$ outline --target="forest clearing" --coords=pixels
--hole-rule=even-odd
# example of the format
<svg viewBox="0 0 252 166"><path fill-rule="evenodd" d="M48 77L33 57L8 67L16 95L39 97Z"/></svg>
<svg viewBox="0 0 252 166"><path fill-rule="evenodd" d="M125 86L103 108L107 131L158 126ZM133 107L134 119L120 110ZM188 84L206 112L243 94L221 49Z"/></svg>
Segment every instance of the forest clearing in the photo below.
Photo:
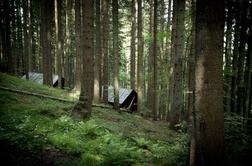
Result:
<svg viewBox="0 0 252 166"><path fill-rule="evenodd" d="M0 0L0 132L1 160L10 165L109 165L185 166L238 166L248 165L252 155L252 0L38 0Z"/></svg>

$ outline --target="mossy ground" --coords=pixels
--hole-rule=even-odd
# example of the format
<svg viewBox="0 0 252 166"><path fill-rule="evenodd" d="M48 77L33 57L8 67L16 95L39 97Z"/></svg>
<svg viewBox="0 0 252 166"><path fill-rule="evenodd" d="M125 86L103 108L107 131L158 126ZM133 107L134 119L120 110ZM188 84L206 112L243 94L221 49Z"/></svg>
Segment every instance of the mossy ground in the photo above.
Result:
<svg viewBox="0 0 252 166"><path fill-rule="evenodd" d="M188 163L189 145L189 140L187 135L182 133L176 133L169 130L167 122L159 122L147 120L136 114L122 113L115 112L113 109L93 107L92 117L87 120L76 120L70 117L70 112L73 107L73 103L62 102L43 98L19 94L0 90L0 141L9 144L11 148L15 147L16 151L20 151L31 154L40 163L51 165L185 165ZM30 81L23 80L6 74L0 73L0 86L35 92L68 99L70 94L66 91L37 84ZM20 162L29 162L23 160Z"/></svg>

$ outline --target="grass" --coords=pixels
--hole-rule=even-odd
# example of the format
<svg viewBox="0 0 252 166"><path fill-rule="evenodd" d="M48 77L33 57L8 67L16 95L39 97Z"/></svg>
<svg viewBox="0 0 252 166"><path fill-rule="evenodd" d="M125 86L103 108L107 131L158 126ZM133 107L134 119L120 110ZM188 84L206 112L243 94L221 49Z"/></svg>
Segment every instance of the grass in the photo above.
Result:
<svg viewBox="0 0 252 166"><path fill-rule="evenodd" d="M138 115L134 114L116 112L111 109L93 107L92 117L84 121L79 121L72 119L69 115L72 108L73 104L32 96L23 95L0 90L0 140L8 141L16 147L22 149L32 152L38 155L44 154L49 155L53 153L64 154L65 157L55 158L53 165L169 165L187 165L189 152L188 135L170 131L166 122L157 122L144 119ZM68 93L65 91L37 84L30 81L23 80L6 74L0 73L0 86L35 92L60 97L67 98Z"/></svg>

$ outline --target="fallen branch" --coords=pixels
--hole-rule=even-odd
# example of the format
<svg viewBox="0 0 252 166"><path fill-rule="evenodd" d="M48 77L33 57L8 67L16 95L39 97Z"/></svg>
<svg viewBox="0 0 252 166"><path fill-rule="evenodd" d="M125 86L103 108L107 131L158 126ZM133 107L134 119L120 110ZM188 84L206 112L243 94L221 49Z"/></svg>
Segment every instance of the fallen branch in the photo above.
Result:
<svg viewBox="0 0 252 166"><path fill-rule="evenodd" d="M70 100L62 98L60 98L56 97L43 94L28 92L30 91L24 91L15 89L11 89L6 87L0 86L0 89L3 90L7 91L21 94L34 96L39 97L46 98L59 101L72 103L76 103L78 101L76 100ZM92 106L94 107L107 108L111 108L110 106L106 105L93 104Z"/></svg>

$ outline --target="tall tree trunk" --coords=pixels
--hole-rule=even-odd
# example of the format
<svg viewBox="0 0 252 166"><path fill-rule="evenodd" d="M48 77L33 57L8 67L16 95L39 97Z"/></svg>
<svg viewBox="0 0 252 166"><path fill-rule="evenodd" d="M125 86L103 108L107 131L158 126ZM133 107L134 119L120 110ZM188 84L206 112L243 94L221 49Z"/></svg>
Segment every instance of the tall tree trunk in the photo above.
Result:
<svg viewBox="0 0 252 166"><path fill-rule="evenodd" d="M11 37L10 24L10 15L9 17L10 11L10 5L9 0L5 0L3 1L4 13L4 22L5 36L4 40L5 38L4 45L5 43L4 50L6 51L4 51L6 55L4 56L7 57L7 65L8 73L13 74L14 74L14 69L13 56L11 50L11 39L10 35Z"/></svg>
<svg viewBox="0 0 252 166"><path fill-rule="evenodd" d="M101 44L101 31L100 10L101 12L100 5L100 0L96 0L96 48L94 72L94 102L97 103L99 102L100 98L100 84L101 60L102 55Z"/></svg>
<svg viewBox="0 0 252 166"><path fill-rule="evenodd" d="M25 67L26 79L30 79L29 78L28 72L31 71L31 50L31 42L30 44L31 38L31 32L30 23L31 25L30 18L30 0L25 0L27 1L23 1L24 9L24 40L24 50L25 62L23 62Z"/></svg>
<svg viewBox="0 0 252 166"><path fill-rule="evenodd" d="M248 10L247 12L248 5L247 1L242 1L240 2L241 8L241 15L240 13L241 19L241 26L239 34L240 36L239 46L238 50L239 54L238 59L238 66L237 87L238 85L237 92L237 112L241 114L243 118L244 115L244 109L243 105L244 99L245 90L244 83L244 77L245 51L246 51L245 49L247 34L247 16ZM243 119L242 120L242 125L243 123Z"/></svg>
<svg viewBox="0 0 252 166"><path fill-rule="evenodd" d="M153 89L153 61L154 63L153 56L153 38L153 0L150 0L150 7L149 26L149 37L150 35L149 47L148 64L148 78L147 83L148 81L147 92L147 106L149 110L152 110L153 104L152 99L153 91L152 87Z"/></svg>
<svg viewBox="0 0 252 166"><path fill-rule="evenodd" d="M50 0L42 0L41 3L41 36L42 46L43 64L43 84L45 84L51 86L52 86L52 67L51 50L51 42L50 21L51 17L50 12L50 4L51 6Z"/></svg>
<svg viewBox="0 0 252 166"><path fill-rule="evenodd" d="M252 26L250 25L250 30L248 38L248 48L247 59L246 66L245 79L245 89L246 89L245 93L244 97L245 96L244 113L244 127L246 132L247 132L248 126L248 119L250 115L248 115L252 113L250 112L251 108L250 104L251 96L251 92L252 86L251 88L252 80Z"/></svg>
<svg viewBox="0 0 252 166"><path fill-rule="evenodd" d="M103 96L103 101L104 103L108 103L108 94L109 76L109 58L108 49L109 31L108 27L109 21L108 13L109 11L109 6L110 0L103 0L103 7L102 5L103 13L103 32Z"/></svg>
<svg viewBox="0 0 252 166"><path fill-rule="evenodd" d="M114 77L114 106L115 110L119 111L120 108L119 103L119 69L119 51L118 34L119 36L118 29L118 0L112 0L112 4L113 22L113 49L114 67L114 73L113 71Z"/></svg>
<svg viewBox="0 0 252 166"><path fill-rule="evenodd" d="M195 166L203 166L224 165L223 161L224 155L224 124L223 101L223 88L222 63L224 27L224 1L216 0L198 0L196 4L196 58L195 77L196 81L195 90L195 100L196 124L195 128L197 133L196 138L196 143Z"/></svg>
<svg viewBox="0 0 252 166"><path fill-rule="evenodd" d="M82 49L81 46L81 9L81 5L80 0L75 0L75 23L76 41L76 60L75 77L75 87L77 91L80 91L81 85L81 72L82 68L81 63L82 65L81 54Z"/></svg>
<svg viewBox="0 0 252 166"><path fill-rule="evenodd" d="M62 20L63 22L62 15L62 0L55 0L55 21L56 39L56 65L56 69L58 76L58 87L61 88L62 88L62 64L61 60L63 53L63 29Z"/></svg>
<svg viewBox="0 0 252 166"><path fill-rule="evenodd" d="M235 33L234 34L233 49L233 53L232 68L233 76L232 74L232 79L231 90L232 88L231 95L231 112L233 112L237 113L237 82L238 60L238 55L239 51L238 49L239 45L239 41L240 21L240 7L239 2L236 2L235 5L235 10L236 8L235 15L235 25L234 29Z"/></svg>
<svg viewBox="0 0 252 166"><path fill-rule="evenodd" d="M137 1L138 5L138 28L137 32L138 44L138 53L137 70L137 112L141 112L142 108L142 88L143 70L143 40L142 31L143 27L142 18L142 0L139 0Z"/></svg>
<svg viewBox="0 0 252 166"><path fill-rule="evenodd" d="M152 89L152 96L151 94L153 104L151 109L153 116L153 120L157 120L157 109L158 111L157 102L157 92L158 88L157 81L157 54L158 56L157 50L158 52L157 47L158 43L157 42L157 31L158 17L157 13L158 7L158 0L154 0L154 12L153 19L154 17L153 26L153 50L152 54L153 58L153 71L152 75L153 79L153 87L151 87Z"/></svg>
<svg viewBox="0 0 252 166"><path fill-rule="evenodd" d="M164 38L162 38L160 44L160 61L159 80L161 85L160 88L159 113L159 118L160 120L164 120L165 119L167 96L166 92L167 90L167 81L166 77L167 73L167 67L168 57L166 53L165 42ZM164 33L166 31L165 28L165 1L163 0L161 0L160 5L161 9L160 14L160 23L161 21L160 29L161 33Z"/></svg>
<svg viewBox="0 0 252 166"><path fill-rule="evenodd" d="M176 124L178 124L180 120L183 109L183 97L182 93L183 89L182 84L182 59L184 55L184 31L185 27L184 23L185 5L185 0L179 0L174 2L173 10L175 11L176 9L176 14L173 19L176 19L176 29L173 29L172 33L174 33L174 37L173 44L174 49L172 57L174 57L174 62L173 60L174 65L173 78L173 82L171 83L173 87L172 90L173 95L171 106L170 123L170 127L174 129Z"/></svg>
<svg viewBox="0 0 252 166"><path fill-rule="evenodd" d="M83 27L82 31L83 35L83 39L81 43L83 48L82 57L83 55L82 62L83 66L82 73L82 79L81 90L79 100L77 104L75 106L72 112L73 115L82 118L86 118L90 116L91 116L92 108L93 88L93 78L94 74L93 69L93 57L92 59L93 53L92 49L93 45L93 11L93 4L94 6L93 0L84 0L82 1L83 5Z"/></svg>
<svg viewBox="0 0 252 166"><path fill-rule="evenodd" d="M226 31L225 37L226 35L225 52L225 69L224 67L225 81L224 88L225 92L224 99L224 104L225 102L224 108L226 112L230 112L231 110L231 87L232 81L230 73L231 73L232 66L231 62L232 58L232 22L233 18L232 13L233 13L232 6L232 1L225 0L227 12L226 17L226 22L227 26Z"/></svg>
<svg viewBox="0 0 252 166"><path fill-rule="evenodd" d="M171 63L171 38L170 36L171 32L170 27L171 29L171 16L172 0L169 0L168 5L168 12L167 25L166 30L167 34L170 34L166 36L166 49L165 53L167 57L167 67L166 65L168 72L169 73L171 73L171 71L169 67L171 66L169 66ZM170 111L169 107L170 99L169 94L170 94L169 92L170 88L169 90L170 84L171 76L170 74L168 75L167 79L168 83L166 91L166 96L167 94L166 100L167 98L166 105L166 115L165 119L168 120L169 120Z"/></svg>
<svg viewBox="0 0 252 166"><path fill-rule="evenodd" d="M136 5L135 0L132 0L131 3L132 7L131 8L131 37L130 60L131 64L130 62L130 83L131 89L135 89L135 70L136 54L136 42L135 44L136 36Z"/></svg>
<svg viewBox="0 0 252 166"><path fill-rule="evenodd" d="M191 134L190 155L190 166L194 166L195 165L195 161L196 139L195 141L196 136L195 123L196 125L195 118L196 120L195 113L195 53L196 53L195 43L196 31L195 27L196 17L196 0L192 0L192 4L191 8L192 12L191 21L192 21L191 38L191 45L189 59L189 67L188 86L189 93L188 100L188 107L189 117L191 121L192 125Z"/></svg>
<svg viewBox="0 0 252 166"><path fill-rule="evenodd" d="M64 69L65 75L65 86L70 88L72 86L72 82L71 81L73 76L72 73L71 63L72 59L71 54L71 34L70 30L71 26L70 24L72 11L72 0L66 0L66 32L66 36L65 53L65 71Z"/></svg>

